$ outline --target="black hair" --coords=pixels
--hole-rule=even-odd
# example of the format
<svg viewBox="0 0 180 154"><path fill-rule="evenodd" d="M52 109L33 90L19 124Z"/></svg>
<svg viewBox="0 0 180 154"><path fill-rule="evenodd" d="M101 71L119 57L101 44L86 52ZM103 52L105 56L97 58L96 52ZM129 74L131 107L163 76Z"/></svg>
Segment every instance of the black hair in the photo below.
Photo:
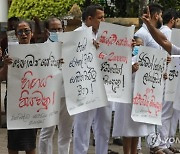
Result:
<svg viewBox="0 0 180 154"><path fill-rule="evenodd" d="M136 36L132 37L136 40L139 39L143 39L140 37Z"/></svg>
<svg viewBox="0 0 180 154"><path fill-rule="evenodd" d="M49 29L49 26L52 21L59 20L61 23L63 27L63 24L61 20L59 18L55 17L51 17L49 18L45 21L44 26L46 29Z"/></svg>
<svg viewBox="0 0 180 154"><path fill-rule="evenodd" d="M83 11L82 16L82 21L84 21L89 17L87 16L95 17L96 13L96 10L100 10L104 11L104 9L101 5L97 4L92 5L89 6Z"/></svg>
<svg viewBox="0 0 180 154"><path fill-rule="evenodd" d="M17 23L15 27L15 32L17 32L17 27L18 29L19 24L25 22L23 23L27 23L31 30L32 32L32 27L31 23L25 20L21 20L18 22Z"/></svg>
<svg viewBox="0 0 180 154"><path fill-rule="evenodd" d="M16 21L17 23L20 19L17 17L12 17L8 19L8 22Z"/></svg>
<svg viewBox="0 0 180 154"><path fill-rule="evenodd" d="M163 13L163 24L168 24L169 22L172 18L177 19L178 18L178 14L175 9L171 8L167 10Z"/></svg>
<svg viewBox="0 0 180 154"><path fill-rule="evenodd" d="M152 3L148 5L149 7L150 14L152 17L155 13L159 13L158 14L162 12L163 11L163 7L159 4L155 3ZM143 12L143 13L147 13L147 8L145 8Z"/></svg>

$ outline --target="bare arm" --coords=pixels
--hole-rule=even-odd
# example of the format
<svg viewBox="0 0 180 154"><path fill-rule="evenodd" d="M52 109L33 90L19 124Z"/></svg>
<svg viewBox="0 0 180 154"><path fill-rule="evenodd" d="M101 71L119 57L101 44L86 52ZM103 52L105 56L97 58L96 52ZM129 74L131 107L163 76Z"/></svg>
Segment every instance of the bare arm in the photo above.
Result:
<svg viewBox="0 0 180 154"><path fill-rule="evenodd" d="M7 55L5 56L4 57L4 65L1 69L0 67L0 81L8 80L7 79L8 65L9 65L12 63L12 59Z"/></svg>
<svg viewBox="0 0 180 154"><path fill-rule="evenodd" d="M151 17L150 16L149 7L148 9L147 14L143 14L142 19L144 23L145 23L149 31L156 42L160 45L170 54L171 54L172 45L171 43L162 32L153 26L150 21Z"/></svg>

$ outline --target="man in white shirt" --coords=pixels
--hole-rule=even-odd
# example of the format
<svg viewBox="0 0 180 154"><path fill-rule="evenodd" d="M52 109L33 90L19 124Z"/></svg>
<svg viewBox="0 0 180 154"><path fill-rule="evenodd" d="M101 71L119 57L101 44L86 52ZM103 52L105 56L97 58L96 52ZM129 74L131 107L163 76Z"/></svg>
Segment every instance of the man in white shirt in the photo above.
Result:
<svg viewBox="0 0 180 154"><path fill-rule="evenodd" d="M72 133L73 117L70 116L67 110L65 99L64 91L64 87L62 87L62 97L60 101L59 100L60 106L60 114L58 128L58 154L69 154L71 138L72 138ZM53 127L42 128L40 132L39 143L39 154L53 154L53 137L55 130L56 126L51 126ZM62 24L60 20L56 18L52 18L48 19L45 25L47 32L48 40L45 42L57 42L58 40L58 33L62 32L63 30Z"/></svg>
<svg viewBox="0 0 180 154"><path fill-rule="evenodd" d="M143 14L142 18L143 22L144 23L145 23L149 31L149 32L156 42L164 48L169 54L176 55L180 55L180 47L178 47L172 44L166 37L162 32L155 27L154 26L151 22L151 15L149 9L149 7L147 7L147 12Z"/></svg>
<svg viewBox="0 0 180 154"><path fill-rule="evenodd" d="M161 140L160 147L164 149L169 148L173 151L174 151L172 146L171 148L170 146L172 144L168 143L167 143L166 139L174 136L176 132L178 121L179 114L180 112L177 110L173 108L173 102L163 100L162 115L162 126L158 126L158 131L160 132ZM163 13L163 25L160 29L160 30L166 37L170 42L171 39L172 28L175 28L178 16L177 12L173 9L169 9Z"/></svg>
<svg viewBox="0 0 180 154"><path fill-rule="evenodd" d="M149 10L145 9L144 12L150 11L149 12L151 16L150 21L152 26L155 28L159 29L162 25L162 20L163 22L162 15L162 7L160 5L156 4L150 4L149 6ZM135 34L135 36L136 36L140 37L143 41L144 42L144 46L147 46L152 47L158 49L162 49L162 48L154 39L151 35L151 34L148 29L148 28L144 22L142 26ZM166 151L170 152L169 154L171 154L171 152L167 147L160 147L154 146L156 147L152 147L151 150L153 152L157 152L161 150L161 151L166 153ZM148 133L157 132L157 131L152 129L152 130L153 131ZM161 50L163 51L161 52L167 52L165 51ZM155 125L154 129L156 127Z"/></svg>
<svg viewBox="0 0 180 154"><path fill-rule="evenodd" d="M108 143L110 134L111 120L111 115L112 111L111 110L111 106L107 106L101 108L95 109L81 113L75 115L74 120L74 125L73 146L73 153L76 154L87 154L88 148L89 148L90 130L93 122L94 133L95 139L95 150L96 154L107 154L108 150ZM75 30L83 30L91 26L92 26L92 39L96 40L100 22L105 20L104 19L104 11L102 7L98 5L91 5L86 8L82 15L82 18L83 22L82 26Z"/></svg>
<svg viewBox="0 0 180 154"><path fill-rule="evenodd" d="M139 37L143 40L144 44L144 46L147 46L152 47L157 49L161 49L160 45L155 41L149 32L147 26L143 23L142 27L135 33L135 36ZM150 21L153 26L157 28L160 28L162 25L162 7L160 5L156 4L150 4L149 7L151 15L151 21Z"/></svg>

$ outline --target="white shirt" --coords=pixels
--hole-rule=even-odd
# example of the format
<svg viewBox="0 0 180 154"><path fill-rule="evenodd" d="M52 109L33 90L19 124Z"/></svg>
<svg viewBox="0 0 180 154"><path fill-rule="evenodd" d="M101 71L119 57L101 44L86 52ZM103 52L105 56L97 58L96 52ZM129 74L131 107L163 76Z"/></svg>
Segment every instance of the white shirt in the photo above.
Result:
<svg viewBox="0 0 180 154"><path fill-rule="evenodd" d="M87 29L90 28L86 26L85 23L82 22L82 26L74 30L74 31L78 31ZM97 33L95 34L92 30L92 37L95 41L97 38Z"/></svg>
<svg viewBox="0 0 180 154"><path fill-rule="evenodd" d="M143 40L144 44L144 46L152 47L158 49L162 49L160 45L154 40L149 31L146 25L144 23L141 28L135 33L135 36L139 37Z"/></svg>
<svg viewBox="0 0 180 154"><path fill-rule="evenodd" d="M172 44L171 55L180 55L180 47L178 47Z"/></svg>
<svg viewBox="0 0 180 154"><path fill-rule="evenodd" d="M170 42L171 39L171 35L172 31L168 26L164 25L160 28L160 30L166 37Z"/></svg>

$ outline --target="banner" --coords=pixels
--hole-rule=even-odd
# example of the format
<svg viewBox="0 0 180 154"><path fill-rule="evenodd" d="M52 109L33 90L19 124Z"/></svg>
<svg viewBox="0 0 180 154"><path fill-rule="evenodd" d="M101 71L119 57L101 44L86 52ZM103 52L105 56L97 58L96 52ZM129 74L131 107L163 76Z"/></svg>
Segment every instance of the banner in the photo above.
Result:
<svg viewBox="0 0 180 154"><path fill-rule="evenodd" d="M166 65L167 53L164 51L153 48L147 47L143 47L143 46L139 48L139 52L137 60L139 64L139 69L136 73L135 78L135 82L133 96L133 106L131 116L134 121L153 124L161 125L161 118L162 104L163 94L164 84L163 73L164 75L166 69Z"/></svg>
<svg viewBox="0 0 180 154"><path fill-rule="evenodd" d="M8 129L23 129L34 128L49 127L58 124L59 120L60 100L61 96L62 80L62 74L61 65L59 61L61 54L61 43L44 43L40 44L29 44L11 45L8 47L10 56L13 60L13 63L9 66L8 71L8 85L7 89L8 93L7 112L7 125Z"/></svg>
<svg viewBox="0 0 180 154"><path fill-rule="evenodd" d="M101 70L103 74L103 79L108 99L110 101L122 103L130 103L132 98L131 99L132 68L131 60L132 58L132 49L131 45L134 32L134 26L128 27L102 22L101 21L98 33L98 40L100 44L100 48L98 50L99 55L98 56L101 66Z"/></svg>
<svg viewBox="0 0 180 154"><path fill-rule="evenodd" d="M173 105L173 108L177 110L180 110L180 95L179 91L180 83L180 77L178 74L178 79L176 89L175 97ZM175 28L172 29L171 41L173 44L179 47L180 47L179 39L180 35L180 30ZM179 61L177 59L177 65L175 66L180 66L178 65Z"/></svg>
<svg viewBox="0 0 180 154"><path fill-rule="evenodd" d="M92 29L88 27L88 29L80 31L76 31L64 33L61 36L63 43L63 56L65 63L63 66L63 76L65 88L65 92L67 107L69 114L72 115L79 113L108 105L107 99L101 73L99 64L97 56L97 52L93 44L92 35Z"/></svg>
<svg viewBox="0 0 180 154"><path fill-rule="evenodd" d="M175 97L175 94L177 90L177 86L179 77L180 69L180 56L178 55L172 55L171 57L171 61L168 65L167 71L168 79L164 82L166 82L165 87L165 101L174 101Z"/></svg>

